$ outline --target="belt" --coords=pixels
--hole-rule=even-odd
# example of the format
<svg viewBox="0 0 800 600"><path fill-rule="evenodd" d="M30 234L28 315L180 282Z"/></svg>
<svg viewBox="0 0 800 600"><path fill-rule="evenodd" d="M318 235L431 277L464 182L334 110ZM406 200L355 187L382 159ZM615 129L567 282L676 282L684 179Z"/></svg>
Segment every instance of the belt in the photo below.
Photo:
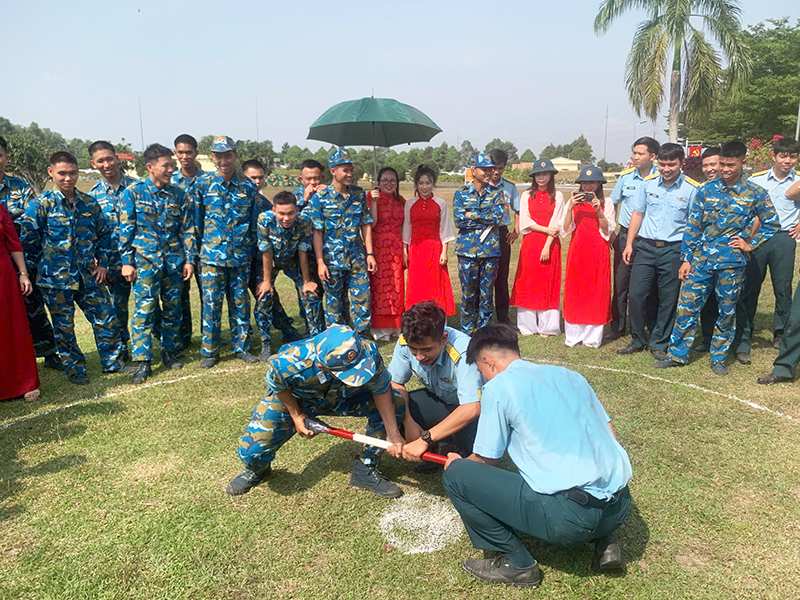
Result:
<svg viewBox="0 0 800 600"><path fill-rule="evenodd" d="M620 232L624 233L628 233L628 227L622 226L620 224Z"/></svg>
<svg viewBox="0 0 800 600"><path fill-rule="evenodd" d="M658 240L654 240L637 236L637 241L645 242L650 245L658 248L669 247L677 245L681 245L682 241L674 241L670 242Z"/></svg>
<svg viewBox="0 0 800 600"><path fill-rule="evenodd" d="M589 494L578 488L572 488L564 492L569 499L583 506L587 506L591 508L595 508L602 509L616 501L621 493L628 487L624 488L613 495L611 499L607 500L601 500Z"/></svg>

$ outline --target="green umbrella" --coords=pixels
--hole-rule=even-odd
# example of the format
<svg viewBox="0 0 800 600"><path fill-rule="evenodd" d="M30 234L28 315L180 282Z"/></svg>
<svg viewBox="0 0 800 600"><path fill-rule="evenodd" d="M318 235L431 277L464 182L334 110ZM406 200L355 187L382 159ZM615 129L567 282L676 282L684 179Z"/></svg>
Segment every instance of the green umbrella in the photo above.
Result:
<svg viewBox="0 0 800 600"><path fill-rule="evenodd" d="M416 108L391 99L369 97L340 103L330 108L311 125L307 138L331 143L340 147L355 146L375 146L388 147L404 143L426 142L442 131L430 118ZM374 153L374 162L375 174L377 179L377 165Z"/></svg>

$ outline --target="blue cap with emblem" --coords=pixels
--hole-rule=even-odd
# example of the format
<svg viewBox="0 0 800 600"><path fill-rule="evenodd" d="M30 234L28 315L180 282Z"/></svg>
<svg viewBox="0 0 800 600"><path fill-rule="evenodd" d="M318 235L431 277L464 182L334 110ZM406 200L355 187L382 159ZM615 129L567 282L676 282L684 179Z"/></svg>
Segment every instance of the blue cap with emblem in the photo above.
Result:
<svg viewBox="0 0 800 600"><path fill-rule="evenodd" d="M584 182L596 182L607 183L607 181L603 174L601 169L595 166L590 165L582 169L578 177L575 181L577 183Z"/></svg>
<svg viewBox="0 0 800 600"><path fill-rule="evenodd" d="M335 149L329 156L328 159L329 169L343 164L352 164L353 162L350 157L349 152L345 149Z"/></svg>
<svg viewBox="0 0 800 600"><path fill-rule="evenodd" d="M236 152L236 145L232 138L225 136L219 136L215 137L211 146L211 152L218 153L223 153L229 151Z"/></svg>
<svg viewBox="0 0 800 600"><path fill-rule="evenodd" d="M316 346L317 362L339 380L350 387L359 387L371 379L375 374L380 357L377 346L365 344L357 332L346 326L336 324L328 328L321 336Z"/></svg>
<svg viewBox="0 0 800 600"><path fill-rule="evenodd" d="M484 168L492 168L497 167L488 153L478 153L473 159L473 167Z"/></svg>
<svg viewBox="0 0 800 600"><path fill-rule="evenodd" d="M559 172L554 166L550 159L538 159L534 164L530 174L532 176L538 173L549 172L557 173Z"/></svg>

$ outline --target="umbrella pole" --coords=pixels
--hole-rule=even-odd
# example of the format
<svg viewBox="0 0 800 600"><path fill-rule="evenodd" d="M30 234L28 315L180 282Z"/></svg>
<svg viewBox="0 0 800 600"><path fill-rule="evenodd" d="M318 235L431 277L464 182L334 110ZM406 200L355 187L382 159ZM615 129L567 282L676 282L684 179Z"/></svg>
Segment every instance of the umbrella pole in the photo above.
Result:
<svg viewBox="0 0 800 600"><path fill-rule="evenodd" d="M373 186L377 186L377 162L376 151L376 147L373 143L373 171L374 177L373 182ZM373 134L373 139L375 139L375 123L373 120L372 124Z"/></svg>

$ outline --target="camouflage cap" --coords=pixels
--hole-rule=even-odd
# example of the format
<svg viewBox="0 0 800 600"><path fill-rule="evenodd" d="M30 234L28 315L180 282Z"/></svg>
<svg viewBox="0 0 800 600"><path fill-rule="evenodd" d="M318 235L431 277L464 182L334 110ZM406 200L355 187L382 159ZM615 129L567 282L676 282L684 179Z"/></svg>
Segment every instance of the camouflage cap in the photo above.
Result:
<svg viewBox="0 0 800 600"><path fill-rule="evenodd" d="M336 149L328 156L328 161L329 169L343 164L352 164L353 162L350 157L349 152L345 149Z"/></svg>
<svg viewBox="0 0 800 600"><path fill-rule="evenodd" d="M492 168L497 167L488 153L478 153L473 159L473 167L482 168Z"/></svg>
<svg viewBox="0 0 800 600"><path fill-rule="evenodd" d="M530 174L532 176L538 173L549 172L558 173L558 170L554 166L551 160L547 159L538 159L534 164Z"/></svg>
<svg viewBox="0 0 800 600"><path fill-rule="evenodd" d="M607 183L607 181L603 174L601 169L598 167L590 165L582 169L578 177L575 181L576 183L585 182L596 182Z"/></svg>
<svg viewBox="0 0 800 600"><path fill-rule="evenodd" d="M318 341L316 347L317 362L347 386L354 387L361 386L375 375L379 356L375 356L378 351L376 346L372 346L364 343L358 333L346 326L335 324L317 337Z"/></svg>
<svg viewBox="0 0 800 600"><path fill-rule="evenodd" d="M236 152L236 145L232 138L225 136L219 136L215 137L211 146L211 152L218 153L223 153L229 151Z"/></svg>

